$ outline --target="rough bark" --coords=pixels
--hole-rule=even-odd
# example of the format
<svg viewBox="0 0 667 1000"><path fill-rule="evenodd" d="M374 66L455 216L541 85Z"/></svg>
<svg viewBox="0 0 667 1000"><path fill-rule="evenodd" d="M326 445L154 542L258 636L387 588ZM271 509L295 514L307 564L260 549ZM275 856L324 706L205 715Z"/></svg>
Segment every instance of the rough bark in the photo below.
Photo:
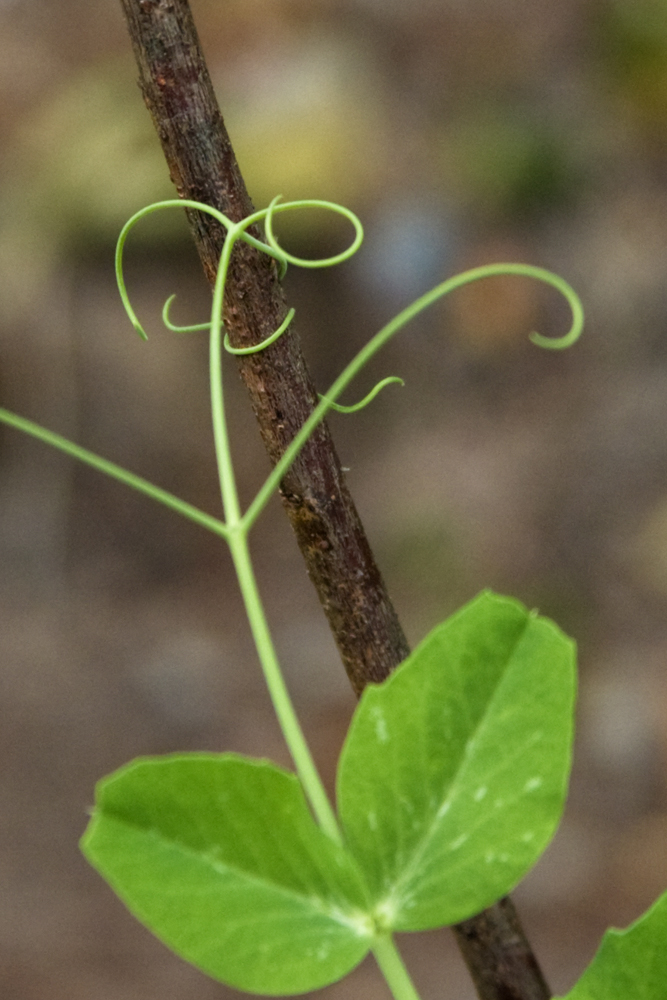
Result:
<svg viewBox="0 0 667 1000"><path fill-rule="evenodd" d="M326 424L322 424L301 452L280 486L282 499L354 689L358 695L368 681L380 681L409 653L407 642L369 546ZM253 211L215 96L186 0L122 0L140 73L140 85L179 196L212 205L236 222ZM293 328L267 349L239 359L239 364L270 460L275 464L318 400ZM277 329L286 314L286 303L273 260L245 243L236 244L225 292L224 322L234 347L259 343ZM195 243L209 282L214 282L224 235L222 227L207 214L187 212Z"/></svg>
<svg viewBox="0 0 667 1000"><path fill-rule="evenodd" d="M383 680L410 652L348 489L328 428L322 424L283 480L281 495L313 583L322 604L354 690L359 694L367 682ZM253 210L216 100L187 0L121 0L139 69L140 85L179 196L212 205L237 222ZM482 1000L547 1000L551 996L509 898L455 928L455 933ZM269 458L275 463L313 408L317 396L293 329L264 351L238 359ZM236 246L227 284L224 320L233 345L244 346L260 342L277 328L286 314L286 304L273 261L244 243ZM206 214L187 212L195 243L209 282L213 282L225 232Z"/></svg>
<svg viewBox="0 0 667 1000"><path fill-rule="evenodd" d="M552 995L524 932L512 901L506 897L484 912L453 927L457 942L470 972L481 1000L548 1000Z"/></svg>

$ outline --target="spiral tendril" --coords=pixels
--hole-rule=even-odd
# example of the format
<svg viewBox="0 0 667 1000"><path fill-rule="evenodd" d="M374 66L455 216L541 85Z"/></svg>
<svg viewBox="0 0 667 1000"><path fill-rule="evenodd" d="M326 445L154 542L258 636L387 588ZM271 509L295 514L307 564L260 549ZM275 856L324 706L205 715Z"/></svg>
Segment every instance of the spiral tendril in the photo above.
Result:
<svg viewBox="0 0 667 1000"><path fill-rule="evenodd" d="M165 302L162 312L162 320L165 327L169 330L176 333L183 334L198 332L211 329L211 321L193 325L177 325L172 322L169 315L172 303L176 298L176 294L172 294Z"/></svg>
<svg viewBox="0 0 667 1000"><path fill-rule="evenodd" d="M345 414L349 414L357 412L366 407L382 390L386 386L390 384L399 384L404 387L405 383L401 377L391 376L385 378L378 382L375 386L362 400L355 404L349 405L345 405L334 402L322 394L318 394L320 400L328 404L334 411Z"/></svg>
<svg viewBox="0 0 667 1000"><path fill-rule="evenodd" d="M350 405L339 404L338 398L370 359L408 322L445 295L465 285L484 278L502 275L526 277L546 283L561 293L571 307L572 319L569 331L561 337L546 337L533 331L528 337L533 344L551 350L567 348L577 341L583 329L584 317L582 304L577 294L563 278L542 268L516 263L487 265L469 270L444 281L400 312L368 342L348 364L325 394L320 394L318 403L296 435L243 515L239 509L227 438L220 374L222 344L231 353L238 355L254 354L268 348L289 328L295 313L292 307L277 330L258 344L240 348L231 346L227 334L222 337L222 315L226 277L233 247L237 240L242 240L276 260L283 278L289 264L310 269L332 266L352 257L363 241L363 228L357 216L345 207L324 200L281 201L279 195L265 208L236 223L213 207L187 199L173 199L152 204L135 213L122 228L116 248L115 267L120 296L131 323L142 339L148 339L128 297L123 270L124 247L130 231L145 216L164 209L185 208L205 213L216 219L226 230L215 286L211 317L208 322L177 326L169 316L175 295L168 298L162 311L163 324L170 331L181 334L208 330L211 338L211 390L215 440L226 517L224 521L211 518L131 474L28 421L0 409L0 420L26 431L177 509L186 516L227 537L237 530L249 530L305 442L328 412L355 413L367 406L387 384L404 382L395 376L382 379L360 402ZM342 216L352 224L354 236L347 249L330 257L310 260L291 255L280 246L273 229L274 216L303 208L323 209ZM266 242L248 233L248 228L263 222Z"/></svg>
<svg viewBox="0 0 667 1000"><path fill-rule="evenodd" d="M260 352L278 339L288 328L295 314L295 308L290 308L285 318L277 330L259 344L243 348L237 348L230 346L228 334L225 334L223 343L225 348L230 354L243 356Z"/></svg>
<svg viewBox="0 0 667 1000"><path fill-rule="evenodd" d="M363 227L357 216L347 208L328 201L312 199L283 203L277 195L267 208L256 212L239 223L232 223L223 213L202 203L185 200L172 200L156 203L137 212L124 226L118 241L116 256L116 272L121 298L132 324L144 340L147 336L134 311L126 291L122 265L124 245L130 230L145 215L164 208L185 207L205 212L220 221L227 231L226 241L243 240L278 260L282 279L289 264L305 268L321 268L335 265L351 257L360 246L363 239ZM354 229L354 240L344 251L326 258L314 259L301 258L287 252L279 244L273 229L274 215L304 208L319 208L339 214L350 221ZM524 264L508 263L482 266L468 271L447 280L412 306L417 306L428 297L427 305L463 285L487 277L510 275L529 277L551 285L564 296L572 311L572 322L569 332L560 337L546 337L536 332L529 333L529 338L535 345L551 350L563 349L575 343L582 332L584 319L581 301L570 285L558 275L544 269ZM224 347L230 353L242 356L257 353L274 343L288 328L295 314L291 308L279 328L258 344L240 348L230 345L228 334L224 336ZM174 294L167 299L162 312L163 323L170 331L182 334L210 330L212 321L189 325L177 325L170 320L170 309L174 299ZM350 408L337 403L327 394L319 397L328 402L331 409L347 413L356 411L369 403L388 382L384 380L358 404ZM260 241L247 232L248 227L262 221L264 225L266 242ZM415 316L425 305L415 309L407 308Z"/></svg>
<svg viewBox="0 0 667 1000"><path fill-rule="evenodd" d="M232 347L226 332L223 342L225 349L232 355L245 355L257 353L267 347L274 342L286 331L295 315L295 308L290 308L283 322L274 333L258 344L243 348ZM168 330L180 334L187 334L211 329L211 322L189 325L178 325L173 323L170 318L170 308L177 295L173 294L166 301L162 311L162 317L163 323Z"/></svg>
<svg viewBox="0 0 667 1000"><path fill-rule="evenodd" d="M350 258L360 247L364 237L363 227L357 216L348 209L335 203L319 200L303 200L296 202L280 204L281 195L275 197L265 211L264 226L267 244L272 248L276 255L280 255L285 264L290 263L303 268L322 268L336 265ZM278 243L273 231L273 217L276 212L287 211L293 208L321 208L338 214L348 219L353 225L355 232L355 238L348 248L340 253L327 258L313 259L299 258L286 252Z"/></svg>

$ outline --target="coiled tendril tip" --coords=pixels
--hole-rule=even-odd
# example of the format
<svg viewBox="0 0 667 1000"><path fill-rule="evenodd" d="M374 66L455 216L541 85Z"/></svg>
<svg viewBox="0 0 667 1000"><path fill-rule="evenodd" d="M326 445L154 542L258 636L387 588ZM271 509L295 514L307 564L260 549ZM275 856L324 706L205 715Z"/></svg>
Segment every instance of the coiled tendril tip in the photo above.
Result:
<svg viewBox="0 0 667 1000"><path fill-rule="evenodd" d="M381 392L383 388L390 384L397 384L402 387L406 384L402 378L395 376L390 376L379 381L374 387L362 400L355 404L347 405L336 403L324 395L318 394L320 400L327 403L331 409L343 414L348 414L355 413L365 408Z"/></svg>
<svg viewBox="0 0 667 1000"><path fill-rule="evenodd" d="M174 324L171 320L169 314L171 306L176 297L173 293L165 302L162 312L162 319L166 328L173 332L180 333L186 333L197 332L205 330L210 330L211 325L210 321L199 324L182 326Z"/></svg>
<svg viewBox="0 0 667 1000"><path fill-rule="evenodd" d="M223 343L226 350L231 354L239 356L243 356L260 352L278 339L288 328L295 314L295 310L292 306L288 312L285 318L277 330L259 344L250 346L243 348L236 348L231 345L229 341L228 334L225 334Z"/></svg>
<svg viewBox="0 0 667 1000"><path fill-rule="evenodd" d="M282 196L276 196L264 212L264 224L266 243L286 271L287 263L306 268L321 268L335 265L348 259L359 249L364 237L363 227L357 216L350 210L345 207L329 201L314 199L301 200L297 202L279 203ZM279 244L273 231L273 218L276 213L293 210L301 208L320 208L342 216L350 221L355 231L354 239L347 249L338 254L325 258L315 259L299 258L285 251Z"/></svg>

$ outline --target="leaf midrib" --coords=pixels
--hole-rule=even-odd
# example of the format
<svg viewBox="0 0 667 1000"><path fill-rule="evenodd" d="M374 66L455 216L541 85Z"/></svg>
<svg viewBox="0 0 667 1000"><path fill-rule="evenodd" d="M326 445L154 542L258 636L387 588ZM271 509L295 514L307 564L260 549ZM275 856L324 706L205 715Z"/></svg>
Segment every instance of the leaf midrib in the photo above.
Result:
<svg viewBox="0 0 667 1000"><path fill-rule="evenodd" d="M410 882L435 834L441 818L439 814L447 803L451 804L455 797L458 778L474 746L478 736L486 721L499 689L506 675L509 664L514 656L519 645L524 639L529 626L535 618L527 612L526 619L507 656L504 668L499 672L498 679L494 687L492 696L488 699L486 708L474 728L470 737L467 741L454 777L450 784L448 793L434 812L433 816L421 839L415 846L412 852L412 857L397 879L386 899L396 907L396 913L401 912L402 906L401 896L403 887Z"/></svg>
<svg viewBox="0 0 667 1000"><path fill-rule="evenodd" d="M315 894L307 895L257 874L252 874L238 865L218 860L208 852L199 850L177 838L166 837L159 827L146 826L111 811L100 809L98 813L99 818L111 820L147 836L152 837L168 847L175 847L185 855L209 867L219 875L235 874L239 878L260 886L284 897L295 900L304 908L308 908L342 926L361 937L356 929L357 925L354 921L343 919L347 915L339 907L332 904L330 911L323 906L312 905L316 902L323 904L327 901ZM352 901L347 901L350 907L349 916L353 918L354 912L361 913L366 912L356 906L354 911ZM336 909L341 915L335 915ZM345 900L342 890L341 897Z"/></svg>

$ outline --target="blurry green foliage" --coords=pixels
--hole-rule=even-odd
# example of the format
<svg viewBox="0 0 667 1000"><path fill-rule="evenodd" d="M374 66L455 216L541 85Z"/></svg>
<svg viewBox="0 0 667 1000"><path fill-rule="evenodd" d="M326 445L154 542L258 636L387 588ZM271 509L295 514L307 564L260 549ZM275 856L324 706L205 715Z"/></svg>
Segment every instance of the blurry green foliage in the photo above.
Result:
<svg viewBox="0 0 667 1000"><path fill-rule="evenodd" d="M529 217L572 200L580 179L578 170L569 157L566 142L551 122L539 121L519 106L497 104L468 109L466 115L445 130L439 138L440 163L446 188L486 215L493 217Z"/></svg>
<svg viewBox="0 0 667 1000"><path fill-rule="evenodd" d="M597 45L603 68L608 76L612 89L627 106L632 115L643 125L667 137L667 4L662 0L615 0L604 9L597 28Z"/></svg>

